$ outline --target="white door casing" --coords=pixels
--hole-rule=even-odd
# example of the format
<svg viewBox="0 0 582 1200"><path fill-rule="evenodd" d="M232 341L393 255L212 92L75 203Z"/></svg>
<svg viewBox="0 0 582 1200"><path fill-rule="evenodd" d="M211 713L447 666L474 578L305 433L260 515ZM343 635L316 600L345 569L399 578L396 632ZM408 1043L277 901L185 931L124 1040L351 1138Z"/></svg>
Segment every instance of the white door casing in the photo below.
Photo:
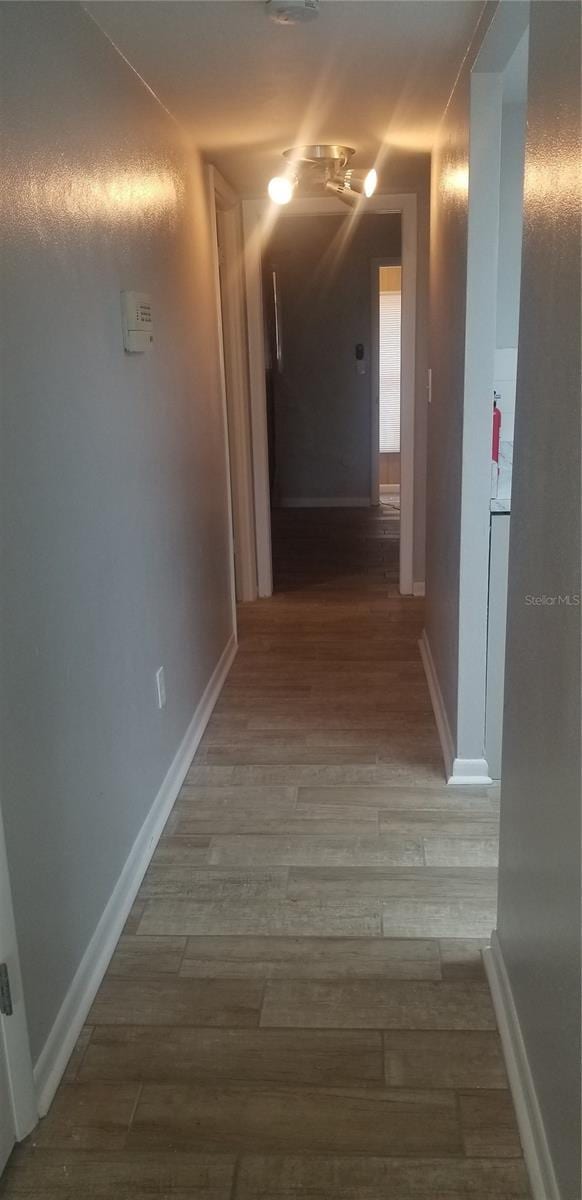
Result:
<svg viewBox="0 0 582 1200"><path fill-rule="evenodd" d="M243 264L243 239L241 206L239 197L213 166L208 166L210 214L217 302L217 328L219 344L222 398L227 448L232 534L233 567L237 600L242 601L254 600L257 595L257 574L253 487L247 334Z"/></svg>
<svg viewBox="0 0 582 1200"><path fill-rule="evenodd" d="M24 1138L34 1127L38 1119L22 981L16 936L2 814L0 809L0 964L6 964L10 986L12 1009L11 1015L0 1015L0 1170L2 1170L15 1141Z"/></svg>
<svg viewBox="0 0 582 1200"><path fill-rule="evenodd" d="M12 1108L3 1037L0 1041L0 1174L7 1161L15 1141L15 1131Z"/></svg>

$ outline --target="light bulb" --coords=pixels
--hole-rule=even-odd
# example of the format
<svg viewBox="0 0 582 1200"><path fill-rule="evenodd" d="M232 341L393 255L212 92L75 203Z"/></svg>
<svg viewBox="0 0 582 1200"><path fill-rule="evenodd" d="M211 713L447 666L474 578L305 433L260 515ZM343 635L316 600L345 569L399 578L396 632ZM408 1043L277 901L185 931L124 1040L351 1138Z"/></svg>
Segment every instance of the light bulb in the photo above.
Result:
<svg viewBox="0 0 582 1200"><path fill-rule="evenodd" d="M345 190L350 193L352 197L363 197L370 198L376 190L378 179L376 170L373 168L367 171L350 168L344 172L342 179Z"/></svg>
<svg viewBox="0 0 582 1200"><path fill-rule="evenodd" d="M271 179L268 185L268 193L272 202L279 205L284 205L290 202L292 198L294 190L293 182L285 176L276 176Z"/></svg>
<svg viewBox="0 0 582 1200"><path fill-rule="evenodd" d="M375 191L377 186L378 178L376 170L372 167L367 173L364 180L364 193L367 198L371 197Z"/></svg>
<svg viewBox="0 0 582 1200"><path fill-rule="evenodd" d="M325 189L329 194L333 195L350 207L356 207L359 199L358 194L347 185L345 179L341 178L333 178L325 181Z"/></svg>

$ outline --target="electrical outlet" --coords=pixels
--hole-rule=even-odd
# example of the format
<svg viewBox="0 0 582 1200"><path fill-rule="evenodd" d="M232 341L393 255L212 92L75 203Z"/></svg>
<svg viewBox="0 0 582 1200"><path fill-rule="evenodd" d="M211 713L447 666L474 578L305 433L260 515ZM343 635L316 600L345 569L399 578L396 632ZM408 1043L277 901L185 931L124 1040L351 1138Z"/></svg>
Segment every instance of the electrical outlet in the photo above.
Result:
<svg viewBox="0 0 582 1200"><path fill-rule="evenodd" d="M166 706L166 688L164 667L162 666L157 670L155 678L156 684L158 708L161 710Z"/></svg>

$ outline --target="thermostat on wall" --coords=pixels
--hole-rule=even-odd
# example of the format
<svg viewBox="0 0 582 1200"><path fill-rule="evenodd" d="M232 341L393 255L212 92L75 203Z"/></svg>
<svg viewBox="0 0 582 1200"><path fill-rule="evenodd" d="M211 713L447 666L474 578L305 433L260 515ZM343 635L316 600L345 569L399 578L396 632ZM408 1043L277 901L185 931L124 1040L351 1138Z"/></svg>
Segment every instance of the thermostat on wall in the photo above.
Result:
<svg viewBox="0 0 582 1200"><path fill-rule="evenodd" d="M153 342L153 320L151 298L149 294L133 291L122 291L121 296L124 351L131 353L140 353L146 351Z"/></svg>

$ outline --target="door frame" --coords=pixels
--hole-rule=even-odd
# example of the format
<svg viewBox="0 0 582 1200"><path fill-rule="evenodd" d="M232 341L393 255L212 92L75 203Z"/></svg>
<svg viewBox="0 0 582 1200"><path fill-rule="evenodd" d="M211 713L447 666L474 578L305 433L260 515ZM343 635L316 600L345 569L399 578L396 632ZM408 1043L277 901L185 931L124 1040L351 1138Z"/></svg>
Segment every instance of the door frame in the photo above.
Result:
<svg viewBox="0 0 582 1200"><path fill-rule="evenodd" d="M380 451L379 438L379 269L384 266L397 266L401 268L401 259L392 257L378 257L371 260L371 312L370 357L371 361L370 372L371 452L371 492L370 501L373 506L378 506L380 499L379 464ZM400 455L400 490L402 490L403 468L401 446ZM400 417L402 425L402 394L400 400ZM402 352L402 318L401 320L401 354Z"/></svg>
<svg viewBox="0 0 582 1200"><path fill-rule="evenodd" d="M272 574L270 495L268 455L263 301L262 290L262 252L279 213L267 198L243 200L243 221L245 240L245 269L248 333L248 355L250 379L252 440L258 592L260 596L270 596L273 589ZM401 369L401 490L399 590L402 595L413 595L414 466L414 442L416 371L417 216L417 196L410 194L377 194L365 202L365 213L401 215L402 316ZM284 209L285 216L346 215L346 208L338 199L314 197L294 200Z"/></svg>
<svg viewBox="0 0 582 1200"><path fill-rule="evenodd" d="M207 167L213 263L216 297L216 310L223 412L225 427L230 517L233 607L233 626L236 631L236 601L243 602L257 599L256 541L253 490L247 333L243 260L244 249L241 204L239 196L214 166ZM219 255L219 222L222 235L223 270L221 275Z"/></svg>
<svg viewBox="0 0 582 1200"><path fill-rule="evenodd" d="M0 1036L6 1064L15 1138L18 1142L28 1135L38 1122L38 1111L34 1081L24 994L12 900L9 869L1 807L0 808L0 961L7 964L9 976L13 1011L11 1016L0 1016Z"/></svg>

